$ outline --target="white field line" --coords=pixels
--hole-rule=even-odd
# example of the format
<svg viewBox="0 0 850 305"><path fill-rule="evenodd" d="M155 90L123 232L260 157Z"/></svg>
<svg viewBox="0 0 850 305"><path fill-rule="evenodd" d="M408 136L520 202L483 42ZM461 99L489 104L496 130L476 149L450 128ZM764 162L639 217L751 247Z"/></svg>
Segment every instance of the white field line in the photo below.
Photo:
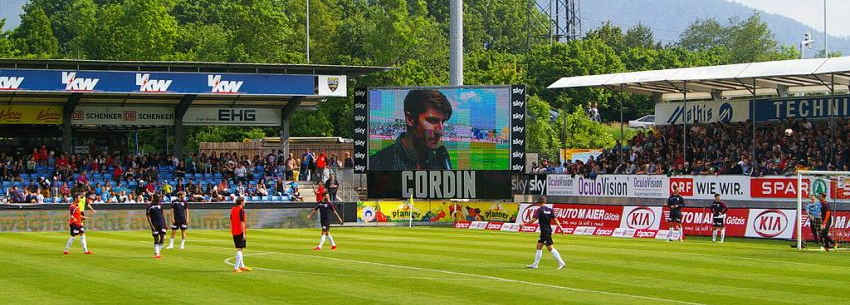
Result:
<svg viewBox="0 0 850 305"><path fill-rule="evenodd" d="M485 275L469 273L457 272L445 270L401 265L389 264L358 260L337 258L324 256L305 255L292 253L272 252L258 252L253 255L283 254L313 258L320 258L324 260L333 260L345 262L372 265L393 268L434 272L459 276L476 278L534 286L541 287L565 290L575 292L597 294L638 299L656 302L696 305L706 305L706 304L645 296L614 292L578 288L526 281L510 279ZM255 269L259 270L289 272L282 270L256 267ZM233 265L231 261L234 257L229 257L224 260L224 264Z"/></svg>

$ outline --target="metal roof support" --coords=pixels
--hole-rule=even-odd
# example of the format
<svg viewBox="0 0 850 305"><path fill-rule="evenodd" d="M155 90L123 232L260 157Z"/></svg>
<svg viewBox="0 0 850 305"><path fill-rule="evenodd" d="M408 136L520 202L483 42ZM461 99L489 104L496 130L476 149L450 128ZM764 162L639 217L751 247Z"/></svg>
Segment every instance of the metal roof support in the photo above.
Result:
<svg viewBox="0 0 850 305"><path fill-rule="evenodd" d="M71 116L79 102L81 98L82 94L80 93L73 93L68 99L66 103L63 106L62 137L62 152L70 154L72 151L72 128L71 124L72 120Z"/></svg>
<svg viewBox="0 0 850 305"><path fill-rule="evenodd" d="M175 156L179 159L183 159L183 151L185 139L185 129L183 123L183 118L188 109L191 105L197 95L183 95L180 101L175 108L174 128L175 142L175 147L174 152Z"/></svg>
<svg viewBox="0 0 850 305"><path fill-rule="evenodd" d="M688 103L687 96L687 80L682 83L684 84L682 92L683 93L684 107L683 131L683 162L687 162L687 130L688 116L687 101Z"/></svg>
<svg viewBox="0 0 850 305"><path fill-rule="evenodd" d="M288 102L283 108L281 113L280 136L280 151L284 156L284 158L289 158L289 152L290 122L291 116L300 105L304 98L304 97L299 96L291 98Z"/></svg>
<svg viewBox="0 0 850 305"><path fill-rule="evenodd" d="M750 109L751 109L752 125L752 140L751 147L752 145L751 166L751 172L756 173L758 166L756 155L757 151L756 139L756 126L755 111L756 87L757 78L753 78L753 84L751 104Z"/></svg>

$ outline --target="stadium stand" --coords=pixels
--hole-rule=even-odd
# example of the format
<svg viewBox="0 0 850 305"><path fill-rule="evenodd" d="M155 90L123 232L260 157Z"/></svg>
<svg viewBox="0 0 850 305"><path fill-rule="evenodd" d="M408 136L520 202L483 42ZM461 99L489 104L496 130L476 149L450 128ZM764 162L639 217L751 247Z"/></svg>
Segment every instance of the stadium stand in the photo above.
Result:
<svg viewBox="0 0 850 305"><path fill-rule="evenodd" d="M793 175L797 169L844 171L850 170L850 143L846 136L850 131L850 120L790 120L758 124L754 138L750 122L689 125L687 160L682 159L682 126L661 126L639 133L623 146L621 156L617 147L605 150L596 160L569 162L558 166L557 162L544 161L532 172L545 173L564 173L593 177L599 174L647 174L670 175L747 175L754 176L777 175ZM757 159L755 164L751 161L752 143L755 137Z"/></svg>
<svg viewBox="0 0 850 305"><path fill-rule="evenodd" d="M190 202L215 202L227 200L233 195L243 196L253 202L279 202L302 201L309 195L302 196L299 190L302 186L320 183L343 166L344 162L333 155L326 156L329 170L312 175L299 175L298 171L311 172L309 164L303 169L296 165L301 164L301 157L270 154L262 158L258 154L252 158L234 153L222 153L215 155L198 154L188 155L182 160L162 154L126 155L101 153L95 154L59 154L43 146L31 153L23 155L0 154L0 202L17 203L69 203L74 195L84 192L97 203L146 203L154 193L162 193L167 203L176 198L178 192L184 192Z"/></svg>

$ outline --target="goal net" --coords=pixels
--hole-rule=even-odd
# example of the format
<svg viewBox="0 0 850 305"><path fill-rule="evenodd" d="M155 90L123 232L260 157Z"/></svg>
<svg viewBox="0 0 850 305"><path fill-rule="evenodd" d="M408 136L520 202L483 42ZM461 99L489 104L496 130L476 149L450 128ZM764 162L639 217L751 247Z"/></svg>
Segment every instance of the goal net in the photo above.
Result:
<svg viewBox="0 0 850 305"><path fill-rule="evenodd" d="M820 250L827 246L836 249L846 250L850 249L850 225L848 221L850 214L850 172L838 171L798 171L796 187L797 202L795 235L798 249Z"/></svg>

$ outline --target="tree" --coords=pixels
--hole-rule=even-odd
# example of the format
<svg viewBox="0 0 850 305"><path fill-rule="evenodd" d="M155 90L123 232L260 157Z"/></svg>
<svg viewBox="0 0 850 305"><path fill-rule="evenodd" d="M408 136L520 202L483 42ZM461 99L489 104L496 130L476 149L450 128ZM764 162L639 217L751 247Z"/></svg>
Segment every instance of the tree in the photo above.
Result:
<svg viewBox="0 0 850 305"><path fill-rule="evenodd" d="M303 48L293 43L294 32L290 25L288 18L276 1L270 0L247 1L243 5L234 7L233 17L226 26L234 28L234 36L231 56L235 61L242 62L296 63L301 63L305 61Z"/></svg>
<svg viewBox="0 0 850 305"><path fill-rule="evenodd" d="M5 31L0 30L0 53L0 57L14 57L17 51L11 38L10 37L11 32ZM5 19L0 18L0 29L4 27L5 23Z"/></svg>
<svg viewBox="0 0 850 305"><path fill-rule="evenodd" d="M743 21L731 17L727 26L723 26L714 19L698 20L690 26L680 37L679 47L693 51L702 51L714 49L720 49L728 51L726 63L739 63L789 59L795 58L798 54L792 46L781 46L775 39L767 24L761 20L759 13L755 13Z"/></svg>
<svg viewBox="0 0 850 305"><path fill-rule="evenodd" d="M42 8L29 4L24 6L24 13L21 17L20 25L12 32L12 39L17 50L26 55L37 57L51 57L57 54L59 49L58 45L58 41L54 35L50 21Z"/></svg>
<svg viewBox="0 0 850 305"><path fill-rule="evenodd" d="M606 21L598 28L587 32L585 36L585 40L598 40L603 42L610 47L617 53L619 54L625 51L628 47L626 43L626 39L622 32L622 29L608 21Z"/></svg>
<svg viewBox="0 0 850 305"><path fill-rule="evenodd" d="M526 141L527 144L526 149L530 152L536 152L547 158L554 158L558 156L559 141L558 134L550 122L550 114L551 108L548 103L537 96L533 95L529 95L527 101L527 110L528 116L526 128L527 128Z"/></svg>
<svg viewBox="0 0 850 305"><path fill-rule="evenodd" d="M611 147L616 142L612 134L608 133L602 124L598 122L590 120L584 112L577 108L571 112L561 110L556 125L562 132L557 132L560 136L562 147L567 148L604 148Z"/></svg>
<svg viewBox="0 0 850 305"><path fill-rule="evenodd" d="M706 19L698 19L687 28L680 36L679 45L684 48L690 50L702 50L714 47L728 45L729 29L720 24L716 19L712 18Z"/></svg>
<svg viewBox="0 0 850 305"><path fill-rule="evenodd" d="M83 45L86 52L90 58L124 60L161 60L174 52L174 43L177 39L177 22L170 14L171 0L127 0L120 4L110 4L99 6L98 16L89 35L80 39L79 44Z"/></svg>
<svg viewBox="0 0 850 305"><path fill-rule="evenodd" d="M586 39L582 40L574 40L567 43L555 43L551 45L540 45L534 48L529 55L529 71L533 71L528 82L529 88L529 94L536 95L549 102L554 108L563 109L572 109L578 105L590 102L598 102L602 108L607 107L607 101L611 94L610 91L591 88L581 88L565 90L550 90L546 88L561 77L602 74L620 72L624 71L625 67L612 48L599 39Z"/></svg>
<svg viewBox="0 0 850 305"><path fill-rule="evenodd" d="M642 48L647 49L660 48L660 45L657 44L654 39L654 35L651 29L644 25L639 23L628 30L625 35L623 39L624 45L628 48Z"/></svg>

